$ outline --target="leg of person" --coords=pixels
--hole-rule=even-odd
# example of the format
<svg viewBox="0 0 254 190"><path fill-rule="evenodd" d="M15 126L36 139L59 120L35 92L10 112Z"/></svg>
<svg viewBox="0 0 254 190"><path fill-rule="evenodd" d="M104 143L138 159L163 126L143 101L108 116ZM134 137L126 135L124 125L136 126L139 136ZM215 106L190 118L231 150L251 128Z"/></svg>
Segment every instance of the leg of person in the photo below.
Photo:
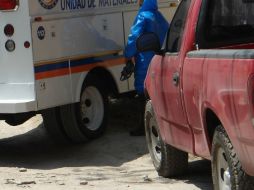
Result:
<svg viewBox="0 0 254 190"><path fill-rule="evenodd" d="M130 131L130 136L144 136L145 134L144 120L144 116L146 100L144 94L139 94L137 98L138 102L138 123L137 127Z"/></svg>
<svg viewBox="0 0 254 190"><path fill-rule="evenodd" d="M134 84L136 92L137 92L138 108L138 124L134 130L130 131L130 135L133 136L141 136L145 135L144 116L145 111L146 99L144 93L144 82L146 75L148 64L146 64L141 61L135 60L136 64L135 65L134 79L135 78Z"/></svg>

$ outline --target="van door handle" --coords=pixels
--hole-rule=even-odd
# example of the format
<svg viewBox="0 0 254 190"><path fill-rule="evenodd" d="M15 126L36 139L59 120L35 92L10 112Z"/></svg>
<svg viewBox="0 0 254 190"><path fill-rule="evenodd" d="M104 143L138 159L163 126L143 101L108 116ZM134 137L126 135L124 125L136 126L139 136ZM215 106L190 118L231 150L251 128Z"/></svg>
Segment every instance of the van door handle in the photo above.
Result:
<svg viewBox="0 0 254 190"><path fill-rule="evenodd" d="M173 82L174 86L178 86L179 84L179 74L180 73L176 72L173 74Z"/></svg>

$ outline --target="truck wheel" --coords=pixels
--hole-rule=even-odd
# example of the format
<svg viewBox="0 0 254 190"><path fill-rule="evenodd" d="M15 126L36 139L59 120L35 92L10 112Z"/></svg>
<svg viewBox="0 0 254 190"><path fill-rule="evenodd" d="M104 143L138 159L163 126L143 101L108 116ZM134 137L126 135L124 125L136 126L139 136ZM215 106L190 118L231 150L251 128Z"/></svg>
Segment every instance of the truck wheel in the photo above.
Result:
<svg viewBox="0 0 254 190"><path fill-rule="evenodd" d="M214 190L236 190L245 189L244 187L240 187L242 182L244 181L244 172L242 169L241 164L239 161L235 152L228 136L226 132L222 126L218 126L215 131L212 144L212 174L213 180Z"/></svg>
<svg viewBox="0 0 254 190"><path fill-rule="evenodd" d="M152 106L151 100L149 101L148 101L146 105L145 116L145 124L146 138L150 155L152 159L155 168L158 173L159 176L168 177L178 176L184 173L186 170L188 166L188 154L185 152L179 150L171 146L166 144L162 139L160 133L159 128L157 124L154 112Z"/></svg>
<svg viewBox="0 0 254 190"><path fill-rule="evenodd" d="M64 130L63 129L60 116L59 113L59 108L51 108L49 109L43 110L41 114L42 114L43 119L43 123L46 130L50 136L51 136L54 141L62 143L67 143L68 141L68 137Z"/></svg>
<svg viewBox="0 0 254 190"><path fill-rule="evenodd" d="M54 139L61 142L81 143L98 137L102 135L106 128L107 123L108 109L108 99L107 94L101 82L95 77L90 76L88 80L86 80L81 93L81 99L79 103L61 106L57 108L48 109L43 111L42 113L44 121L44 124L47 130Z"/></svg>
<svg viewBox="0 0 254 190"><path fill-rule="evenodd" d="M85 82L81 93L80 102L70 105L62 106L60 109L60 113L63 126L64 129L69 138L75 143L85 142L85 141L96 138L102 135L106 128L108 116L108 99L106 91L103 86L103 82L94 76L90 76Z"/></svg>

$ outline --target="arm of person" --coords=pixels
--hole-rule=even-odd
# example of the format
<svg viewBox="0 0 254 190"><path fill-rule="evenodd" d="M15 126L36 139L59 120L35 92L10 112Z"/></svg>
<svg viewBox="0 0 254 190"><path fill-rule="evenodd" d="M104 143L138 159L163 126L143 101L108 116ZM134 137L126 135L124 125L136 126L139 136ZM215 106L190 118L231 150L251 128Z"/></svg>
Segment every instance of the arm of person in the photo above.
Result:
<svg viewBox="0 0 254 190"><path fill-rule="evenodd" d="M127 44L125 48L124 55L125 56L127 60L129 60L138 53L137 50L136 45L136 41L138 37L142 34L143 34L145 25L145 19L143 15L142 14L138 14L132 27L131 26L131 31L128 37L128 39Z"/></svg>

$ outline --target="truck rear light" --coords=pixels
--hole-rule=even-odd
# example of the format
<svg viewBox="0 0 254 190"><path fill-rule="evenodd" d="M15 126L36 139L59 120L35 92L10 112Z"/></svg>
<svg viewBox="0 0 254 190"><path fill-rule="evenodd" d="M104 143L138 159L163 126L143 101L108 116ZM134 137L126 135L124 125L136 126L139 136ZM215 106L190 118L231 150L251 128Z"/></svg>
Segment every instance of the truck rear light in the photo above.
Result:
<svg viewBox="0 0 254 190"><path fill-rule="evenodd" d="M15 42L13 40L9 40L5 43L5 47L7 51L12 52L15 50Z"/></svg>
<svg viewBox="0 0 254 190"><path fill-rule="evenodd" d="M17 9L16 8L18 5L18 0L0 0L0 10L6 11L11 10Z"/></svg>
<svg viewBox="0 0 254 190"><path fill-rule="evenodd" d="M7 24L4 29L4 32L6 36L11 37L14 33L14 28L11 24Z"/></svg>
<svg viewBox="0 0 254 190"><path fill-rule="evenodd" d="M24 46L25 48L29 48L30 46L30 42L26 41L25 43L24 41Z"/></svg>

